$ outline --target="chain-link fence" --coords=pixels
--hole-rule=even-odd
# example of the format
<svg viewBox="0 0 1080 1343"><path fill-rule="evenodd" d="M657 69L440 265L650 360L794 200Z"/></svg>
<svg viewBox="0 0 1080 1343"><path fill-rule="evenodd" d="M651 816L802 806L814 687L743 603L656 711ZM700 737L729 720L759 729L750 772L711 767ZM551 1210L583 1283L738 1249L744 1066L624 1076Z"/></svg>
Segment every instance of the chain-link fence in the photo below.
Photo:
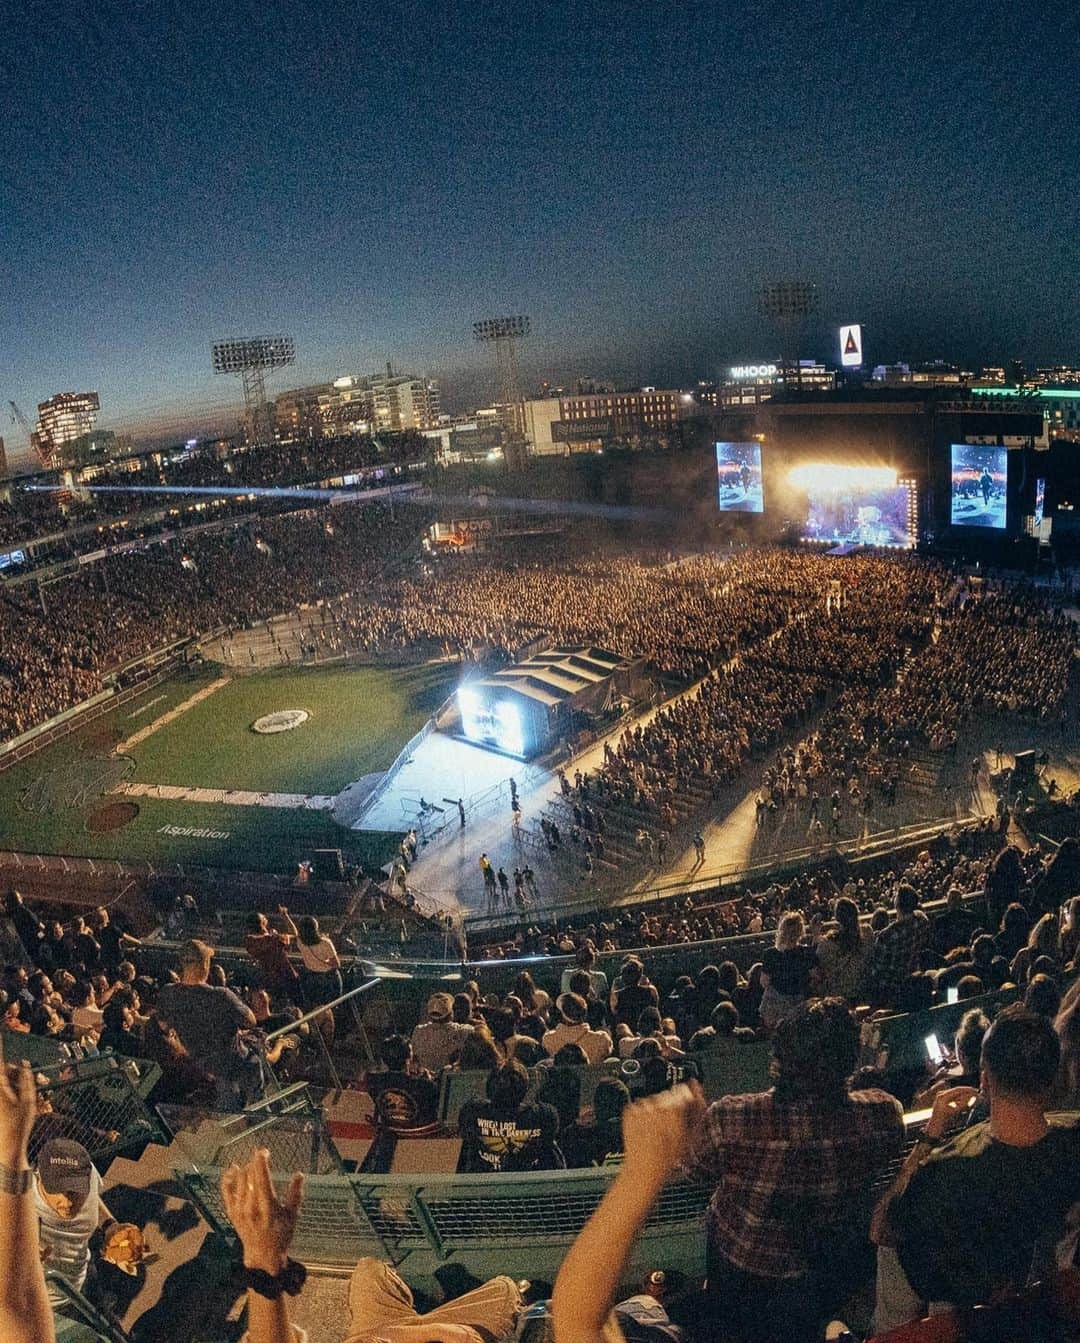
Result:
<svg viewBox="0 0 1080 1343"><path fill-rule="evenodd" d="M144 1080L139 1061L110 1056L55 1065L40 1072L38 1098L39 1113L30 1137L30 1160L35 1161L43 1145L53 1139L62 1138L79 1142L96 1162L151 1141L169 1141L163 1125L141 1094Z"/></svg>
<svg viewBox="0 0 1080 1343"><path fill-rule="evenodd" d="M451 1259L483 1279L504 1272L516 1277L553 1276L564 1254L593 1212L615 1176L615 1170L597 1169L507 1176L311 1176L307 1181L295 1240L297 1256L325 1266L351 1266L362 1256L374 1256L398 1265L414 1281ZM636 1254L643 1264L663 1244L664 1262L700 1268L704 1244L703 1220L710 1191L702 1186L675 1181L664 1190L649 1216ZM179 1174L194 1200L225 1234L231 1234L219 1195L220 1169L210 1168Z"/></svg>
<svg viewBox="0 0 1080 1343"><path fill-rule="evenodd" d="M247 1163L258 1149L268 1149L271 1171L290 1173L298 1171L310 1175L344 1174L345 1167L328 1129L325 1114L304 1086L290 1088L279 1096L251 1107L241 1115L228 1117L221 1125L228 1135L218 1148L210 1164L218 1168Z"/></svg>

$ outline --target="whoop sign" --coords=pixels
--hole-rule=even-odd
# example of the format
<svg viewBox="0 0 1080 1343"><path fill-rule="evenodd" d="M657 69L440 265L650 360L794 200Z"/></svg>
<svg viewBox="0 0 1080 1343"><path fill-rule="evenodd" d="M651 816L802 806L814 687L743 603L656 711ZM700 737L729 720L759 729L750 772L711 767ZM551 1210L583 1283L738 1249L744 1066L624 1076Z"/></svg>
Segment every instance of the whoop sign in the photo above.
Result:
<svg viewBox="0 0 1080 1343"><path fill-rule="evenodd" d="M854 368L861 366L863 359L861 325L853 324L840 327L840 344L841 366Z"/></svg>
<svg viewBox="0 0 1080 1343"><path fill-rule="evenodd" d="M731 367L729 371L732 380L768 379L773 378L778 374L778 366L772 362L765 364L750 364Z"/></svg>

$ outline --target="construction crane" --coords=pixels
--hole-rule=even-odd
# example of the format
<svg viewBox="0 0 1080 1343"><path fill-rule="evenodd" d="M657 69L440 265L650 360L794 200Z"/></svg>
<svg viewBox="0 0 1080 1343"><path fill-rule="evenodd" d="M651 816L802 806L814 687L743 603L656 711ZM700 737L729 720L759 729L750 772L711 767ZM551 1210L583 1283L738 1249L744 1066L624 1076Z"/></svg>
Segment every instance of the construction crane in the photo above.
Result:
<svg viewBox="0 0 1080 1343"><path fill-rule="evenodd" d="M18 406L13 400L9 400L8 403L11 413L11 420L12 424L18 424L25 431L27 438L27 447L33 449L33 432L31 427L25 416Z"/></svg>

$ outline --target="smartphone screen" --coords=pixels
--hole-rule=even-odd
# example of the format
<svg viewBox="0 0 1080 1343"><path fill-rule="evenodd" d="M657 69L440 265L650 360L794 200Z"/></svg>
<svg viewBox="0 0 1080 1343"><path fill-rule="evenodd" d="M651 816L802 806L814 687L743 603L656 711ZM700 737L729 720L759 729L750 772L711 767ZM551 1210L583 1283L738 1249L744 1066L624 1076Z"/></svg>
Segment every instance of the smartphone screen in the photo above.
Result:
<svg viewBox="0 0 1080 1343"><path fill-rule="evenodd" d="M956 1004L959 1000L959 994L958 987L947 987L946 1000L947 1004Z"/></svg>
<svg viewBox="0 0 1080 1343"><path fill-rule="evenodd" d="M936 1035L932 1033L924 1038L924 1042L930 1061L936 1065L940 1065L943 1061L944 1055Z"/></svg>

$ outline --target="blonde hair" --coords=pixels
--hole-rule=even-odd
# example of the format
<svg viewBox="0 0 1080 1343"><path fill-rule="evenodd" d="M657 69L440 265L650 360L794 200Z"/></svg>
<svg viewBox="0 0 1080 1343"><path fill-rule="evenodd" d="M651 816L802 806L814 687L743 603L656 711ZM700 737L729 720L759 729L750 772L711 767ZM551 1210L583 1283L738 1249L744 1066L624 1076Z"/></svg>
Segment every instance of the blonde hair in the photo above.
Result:
<svg viewBox="0 0 1080 1343"><path fill-rule="evenodd" d="M798 912L787 912L781 918L778 925L775 942L776 950L789 950L795 948L802 939L805 933L805 924L802 914Z"/></svg>

